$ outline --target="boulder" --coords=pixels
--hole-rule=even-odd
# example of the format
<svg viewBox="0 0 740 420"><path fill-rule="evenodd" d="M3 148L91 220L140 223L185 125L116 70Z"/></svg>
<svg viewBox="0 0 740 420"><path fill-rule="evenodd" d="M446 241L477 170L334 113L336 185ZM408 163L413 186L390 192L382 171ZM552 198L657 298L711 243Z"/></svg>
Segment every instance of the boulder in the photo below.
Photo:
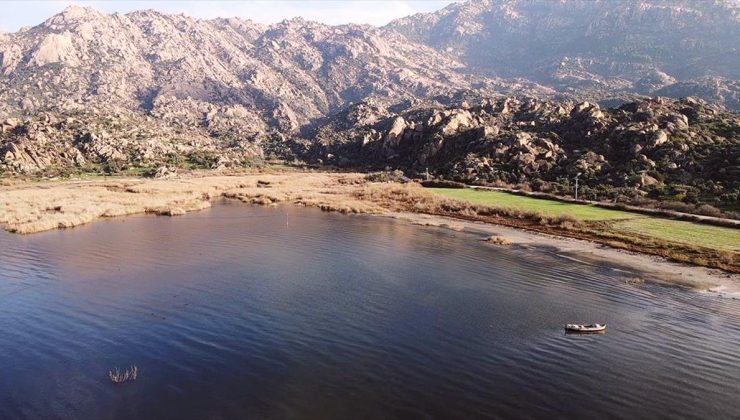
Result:
<svg viewBox="0 0 740 420"><path fill-rule="evenodd" d="M478 128L478 133L477 137L479 138L483 138L494 137L498 135L500 130L498 126L492 126L486 125Z"/></svg>
<svg viewBox="0 0 740 420"><path fill-rule="evenodd" d="M581 118L587 118L595 120L602 120L606 115L602 112L597 104L592 104L586 101L574 106L571 112L571 116Z"/></svg>
<svg viewBox="0 0 740 420"><path fill-rule="evenodd" d="M644 173L639 176L638 182L640 187L651 186L653 185L657 185L662 184L657 179L651 176Z"/></svg>
<svg viewBox="0 0 740 420"><path fill-rule="evenodd" d="M42 66L54 63L63 63L72 66L77 66L80 62L73 41L73 35L67 31L61 34L52 33L43 38L31 55L30 64L34 64L38 66Z"/></svg>
<svg viewBox="0 0 740 420"><path fill-rule="evenodd" d="M469 111L465 110L459 110L451 115L447 120L443 122L440 128L443 135L448 136L456 133L463 129L469 128L474 125L473 117Z"/></svg>
<svg viewBox="0 0 740 420"><path fill-rule="evenodd" d="M559 147L551 141L547 139L541 138L537 138L534 142L536 146L545 149L549 151L555 151L559 149Z"/></svg>
<svg viewBox="0 0 740 420"><path fill-rule="evenodd" d="M576 161L575 166L579 171L584 172L595 173L601 171L602 168L606 161L605 157L603 155L597 154L592 151L589 151L583 155Z"/></svg>
<svg viewBox="0 0 740 420"><path fill-rule="evenodd" d="M393 121L390 128L386 134L385 139L384 146L389 148L393 148L397 147L399 143L403 136L403 134L408 125L403 117L397 116Z"/></svg>
<svg viewBox="0 0 740 420"><path fill-rule="evenodd" d="M178 173L177 172L176 168L170 168L166 166L160 166L153 172L152 177L157 178L169 178L174 176Z"/></svg>
<svg viewBox="0 0 740 420"><path fill-rule="evenodd" d="M8 118L0 124L0 133L10 132L11 131L20 124L20 120L16 118Z"/></svg>
<svg viewBox="0 0 740 420"><path fill-rule="evenodd" d="M515 139L515 145L521 148L530 148L530 144L532 140L532 138L530 134L526 132L520 132L516 134Z"/></svg>
<svg viewBox="0 0 740 420"><path fill-rule="evenodd" d="M658 130L658 131L654 133L650 140L649 145L652 147L657 147L667 142L668 141L668 137L667 133L663 130Z"/></svg>

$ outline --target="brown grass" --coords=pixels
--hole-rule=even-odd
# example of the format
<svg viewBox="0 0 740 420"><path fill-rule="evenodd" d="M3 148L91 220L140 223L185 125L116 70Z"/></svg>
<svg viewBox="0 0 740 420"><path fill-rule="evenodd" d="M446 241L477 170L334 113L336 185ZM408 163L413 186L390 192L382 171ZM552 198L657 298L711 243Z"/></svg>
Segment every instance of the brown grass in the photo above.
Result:
<svg viewBox="0 0 740 420"><path fill-rule="evenodd" d="M368 185L356 192L357 197L364 201L369 201L393 211L403 211L432 214L462 216L468 218L500 218L520 220L544 226L556 226L566 229L582 226L583 222L569 216L548 216L538 212L517 210L517 209L479 205L460 200L453 199L430 193L417 184L379 184L377 185Z"/></svg>
<svg viewBox="0 0 740 420"><path fill-rule="evenodd" d="M28 184L0 188L0 223L4 224L6 230L16 233L27 234L61 228L68 228L88 223L100 218L115 217L140 213L150 213L165 216L176 216L210 207L211 201L222 197L233 198L248 203L271 205L284 202L320 207L327 210L357 213L374 213L382 210L354 199L349 192L356 184L345 180L362 178L361 174L328 174L316 173L302 174L288 173L284 174L258 174L234 176L205 176L165 180L126 179L117 181L64 182Z"/></svg>

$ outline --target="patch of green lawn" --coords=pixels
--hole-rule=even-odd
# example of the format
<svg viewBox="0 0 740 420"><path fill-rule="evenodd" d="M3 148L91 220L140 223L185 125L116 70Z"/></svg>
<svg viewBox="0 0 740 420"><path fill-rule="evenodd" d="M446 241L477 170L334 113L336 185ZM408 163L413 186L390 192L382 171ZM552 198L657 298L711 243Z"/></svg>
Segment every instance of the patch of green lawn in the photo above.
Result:
<svg viewBox="0 0 740 420"><path fill-rule="evenodd" d="M468 201L475 204L529 211L536 211L548 216L568 215L581 220L591 221L600 220L627 219L644 216L639 214L607 209L585 204L573 204L551 200L528 197L499 191L463 189L429 188L429 190L450 198Z"/></svg>
<svg viewBox="0 0 740 420"><path fill-rule="evenodd" d="M735 229L676 220L664 219L652 217L647 217L615 222L613 228L621 232L630 232L645 235L672 242L678 242L735 252L740 252L740 230Z"/></svg>
<svg viewBox="0 0 740 420"><path fill-rule="evenodd" d="M586 204L575 204L523 196L504 192L467 189L428 188L429 190L447 197L466 201L476 204L530 211L535 211L551 216L568 215L586 221L608 220L613 222L610 229L617 233L642 235L665 241L696 245L725 251L740 252L740 230L722 227L669 219L616 210L605 209Z"/></svg>

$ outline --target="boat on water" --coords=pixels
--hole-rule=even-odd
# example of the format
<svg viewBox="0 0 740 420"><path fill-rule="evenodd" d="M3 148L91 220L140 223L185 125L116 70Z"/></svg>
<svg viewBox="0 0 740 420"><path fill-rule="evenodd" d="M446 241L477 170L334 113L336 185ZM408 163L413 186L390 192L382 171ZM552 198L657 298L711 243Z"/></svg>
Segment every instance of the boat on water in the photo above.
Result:
<svg viewBox="0 0 740 420"><path fill-rule="evenodd" d="M606 324L600 324L566 324L565 327L566 332L575 333L598 333L606 331Z"/></svg>

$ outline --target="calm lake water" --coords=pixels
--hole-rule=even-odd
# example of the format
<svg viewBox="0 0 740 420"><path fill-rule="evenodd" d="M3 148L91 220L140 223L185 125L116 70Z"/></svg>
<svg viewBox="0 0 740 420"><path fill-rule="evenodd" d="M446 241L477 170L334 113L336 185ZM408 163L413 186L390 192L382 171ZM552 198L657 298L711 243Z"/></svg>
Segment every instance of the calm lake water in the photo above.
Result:
<svg viewBox="0 0 740 420"><path fill-rule="evenodd" d="M740 418L740 302L656 285L626 285L624 274L609 267L580 264L543 250L493 248L470 234L414 226L380 218L340 215L299 208L270 209L233 203L177 218L141 216L108 220L79 228L25 236L0 233L0 419L96 418L164 419L407 418ZM574 321L608 322L608 334L595 336L564 335L562 325ZM133 382L113 386L107 376L108 369L137 364L140 378Z"/></svg>

